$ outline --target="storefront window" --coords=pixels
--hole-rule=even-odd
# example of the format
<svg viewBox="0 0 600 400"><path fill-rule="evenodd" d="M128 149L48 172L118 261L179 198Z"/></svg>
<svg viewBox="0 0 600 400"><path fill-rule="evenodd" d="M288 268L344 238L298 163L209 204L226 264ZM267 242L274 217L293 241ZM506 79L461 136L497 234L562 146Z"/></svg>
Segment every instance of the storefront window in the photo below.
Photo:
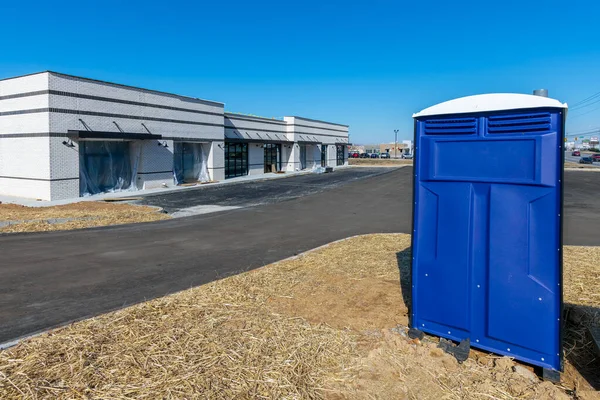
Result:
<svg viewBox="0 0 600 400"><path fill-rule="evenodd" d="M248 175L248 147L247 143L229 143L225 142L225 177L228 178L243 176Z"/></svg>

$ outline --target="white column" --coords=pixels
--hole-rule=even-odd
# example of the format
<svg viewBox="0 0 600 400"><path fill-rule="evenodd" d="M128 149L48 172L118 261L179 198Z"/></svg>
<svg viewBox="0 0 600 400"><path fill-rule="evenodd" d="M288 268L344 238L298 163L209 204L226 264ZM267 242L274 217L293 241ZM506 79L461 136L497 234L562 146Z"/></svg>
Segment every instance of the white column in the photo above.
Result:
<svg viewBox="0 0 600 400"><path fill-rule="evenodd" d="M327 161L327 165L332 167L336 167L337 146L335 144L332 144L328 145L327 150L328 155L327 156L328 160Z"/></svg>
<svg viewBox="0 0 600 400"><path fill-rule="evenodd" d="M208 144L207 143L205 149L208 154L208 169L211 180L217 181L221 181L225 179L224 160L224 142L220 141L214 141Z"/></svg>
<svg viewBox="0 0 600 400"><path fill-rule="evenodd" d="M287 164L283 166L284 170L291 172L300 170L300 148L298 143L292 143L290 149L286 148L287 154L288 155ZM284 147L288 145L284 145Z"/></svg>

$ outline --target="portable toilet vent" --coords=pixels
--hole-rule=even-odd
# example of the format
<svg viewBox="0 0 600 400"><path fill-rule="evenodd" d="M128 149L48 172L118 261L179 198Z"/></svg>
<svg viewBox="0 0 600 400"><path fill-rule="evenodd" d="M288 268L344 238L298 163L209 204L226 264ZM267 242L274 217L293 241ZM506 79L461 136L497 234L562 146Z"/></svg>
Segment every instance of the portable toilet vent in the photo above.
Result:
<svg viewBox="0 0 600 400"><path fill-rule="evenodd" d="M564 134L567 105L546 97L520 94L485 94L456 99L435 105L414 115L415 127L412 293L411 328L456 341L470 340L471 346L518 359L544 368L544 372L553 373L562 369L562 213Z"/></svg>

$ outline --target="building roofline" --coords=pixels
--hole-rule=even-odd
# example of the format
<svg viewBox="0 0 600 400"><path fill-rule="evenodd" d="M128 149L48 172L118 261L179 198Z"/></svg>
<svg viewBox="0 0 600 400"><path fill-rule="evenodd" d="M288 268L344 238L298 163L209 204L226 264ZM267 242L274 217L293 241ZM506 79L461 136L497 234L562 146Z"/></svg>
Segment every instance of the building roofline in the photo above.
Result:
<svg viewBox="0 0 600 400"><path fill-rule="evenodd" d="M47 71L42 71L26 74L10 77L4 78L0 78L0 82L15 79L31 76L35 75L39 75L45 73L49 73L50 71L45 70Z"/></svg>
<svg viewBox="0 0 600 400"><path fill-rule="evenodd" d="M18 76L0 79L0 82L3 81L31 76L46 73L69 78L79 79L91 82L111 85L127 89L133 89L155 94L165 95L199 103L224 107L224 103L208 100L166 92L127 85L106 81L73 75L47 70L46 71L42 71Z"/></svg>
<svg viewBox="0 0 600 400"><path fill-rule="evenodd" d="M286 121L278 119L274 119L266 117L262 117L244 114L232 112L224 112L224 116L229 118L250 119L257 119L263 121L267 121L273 123L277 123L283 125L287 125Z"/></svg>
<svg viewBox="0 0 600 400"><path fill-rule="evenodd" d="M317 122L320 123L324 123L326 124L339 126L349 128L349 125L345 125L331 122L319 120L296 116L289 116L289 117L307 121Z"/></svg>

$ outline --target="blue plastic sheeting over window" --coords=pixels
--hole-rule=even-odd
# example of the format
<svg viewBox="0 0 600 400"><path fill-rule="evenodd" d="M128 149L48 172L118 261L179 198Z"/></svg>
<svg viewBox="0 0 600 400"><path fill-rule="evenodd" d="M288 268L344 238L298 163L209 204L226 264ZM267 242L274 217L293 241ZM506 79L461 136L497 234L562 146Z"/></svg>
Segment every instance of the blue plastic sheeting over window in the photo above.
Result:
<svg viewBox="0 0 600 400"><path fill-rule="evenodd" d="M126 190L136 190L134 178L137 172L137 161L139 157L139 150L142 148L138 145L130 145L130 142L112 141L80 141L79 146L80 172L80 195L84 196L107 192L112 192Z"/></svg>
<svg viewBox="0 0 600 400"><path fill-rule="evenodd" d="M207 165L207 158L201 143L175 142L174 145L174 180L176 184L181 184L187 182L205 182L210 180Z"/></svg>
<svg viewBox="0 0 600 400"><path fill-rule="evenodd" d="M467 115L417 117L415 134L417 149L414 183L414 214L411 325L420 330L457 341L469 338L472 346L515 358L536 365L557 370L561 370L562 248L562 178L563 108L481 113Z"/></svg>

